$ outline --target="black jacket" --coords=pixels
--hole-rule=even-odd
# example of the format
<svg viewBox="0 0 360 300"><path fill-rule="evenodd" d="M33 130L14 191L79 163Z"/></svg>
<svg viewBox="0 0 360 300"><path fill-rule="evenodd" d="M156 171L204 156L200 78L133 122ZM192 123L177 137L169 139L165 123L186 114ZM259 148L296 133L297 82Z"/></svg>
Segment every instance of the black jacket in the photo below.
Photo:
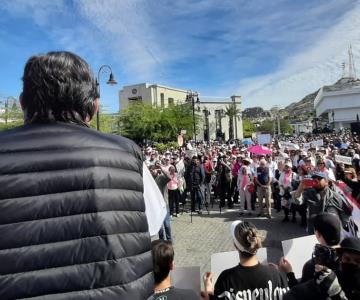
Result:
<svg viewBox="0 0 360 300"><path fill-rule="evenodd" d="M55 123L22 126L16 129L0 133L0 300L24 298L39 299L107 299L145 299L152 294L153 283L150 241L143 197L142 162L141 152L135 144L129 140L118 136L106 135L85 127L71 124Z"/></svg>

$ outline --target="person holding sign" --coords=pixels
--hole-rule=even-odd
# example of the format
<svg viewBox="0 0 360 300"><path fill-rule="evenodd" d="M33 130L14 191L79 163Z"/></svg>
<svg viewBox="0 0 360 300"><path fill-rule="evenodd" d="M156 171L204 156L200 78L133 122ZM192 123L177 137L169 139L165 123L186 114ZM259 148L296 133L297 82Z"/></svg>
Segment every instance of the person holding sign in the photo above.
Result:
<svg viewBox="0 0 360 300"><path fill-rule="evenodd" d="M239 252L240 262L237 266L226 270L221 273L217 280L214 289L212 279L214 274L208 271L204 276L204 281L205 291L202 293L203 299L257 299L276 299L281 298L289 289L285 275L276 269L270 266L260 264L256 256L257 250L262 247L261 237L255 226L248 222L236 221L231 224L231 233L234 244L236 248Z"/></svg>

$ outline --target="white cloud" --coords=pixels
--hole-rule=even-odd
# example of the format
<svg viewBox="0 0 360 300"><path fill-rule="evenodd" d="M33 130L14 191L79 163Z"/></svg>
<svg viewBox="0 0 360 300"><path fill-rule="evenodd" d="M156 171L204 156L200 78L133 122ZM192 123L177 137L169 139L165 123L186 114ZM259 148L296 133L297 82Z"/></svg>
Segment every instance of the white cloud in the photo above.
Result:
<svg viewBox="0 0 360 300"><path fill-rule="evenodd" d="M323 85L334 83L342 75L341 63L348 60L347 51L348 45L352 43L354 56L359 70L360 64L360 5L357 5L343 16L342 20L325 33L318 37L320 38L304 51L288 58L281 63L281 65L276 72L262 76L247 79L240 82L238 90L239 94L243 95L244 103L246 107L258 105L258 106L269 107L276 104L284 106L299 100L308 94L315 91Z"/></svg>

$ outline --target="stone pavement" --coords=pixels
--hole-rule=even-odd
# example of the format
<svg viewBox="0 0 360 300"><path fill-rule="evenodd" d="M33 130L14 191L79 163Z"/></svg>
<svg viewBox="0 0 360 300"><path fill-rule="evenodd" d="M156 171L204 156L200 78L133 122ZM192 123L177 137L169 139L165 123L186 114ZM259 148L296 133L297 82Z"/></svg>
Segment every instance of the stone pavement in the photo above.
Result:
<svg viewBox="0 0 360 300"><path fill-rule="evenodd" d="M211 264L210 260L211 254L219 252L231 251L235 250L231 239L230 230L230 224L235 220L240 219L238 207L220 212L216 206L210 210L210 215L207 215L206 211L201 215L193 214L193 222L190 224L190 213L185 213L176 218L172 217L172 232L174 241L175 255L175 263L177 267L188 266L200 266L201 274L210 270ZM262 217L240 217L250 221L259 229L264 238L263 247L267 247L268 261L277 263L282 255L281 241L306 235L305 229L299 226L300 218L297 216L297 224L290 222L282 224L283 212L277 213L273 209L273 219L270 220Z"/></svg>

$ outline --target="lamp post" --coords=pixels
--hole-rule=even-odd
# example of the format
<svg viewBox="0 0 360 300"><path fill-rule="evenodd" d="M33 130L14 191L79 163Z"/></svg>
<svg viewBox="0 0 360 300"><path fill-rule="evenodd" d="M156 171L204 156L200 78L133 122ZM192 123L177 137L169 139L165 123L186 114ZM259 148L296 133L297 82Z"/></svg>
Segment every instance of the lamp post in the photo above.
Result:
<svg viewBox="0 0 360 300"><path fill-rule="evenodd" d="M186 98L186 102L191 103L192 107L193 126L194 137L195 145L197 141L196 136L196 128L195 111L195 103L200 104L200 101L198 93L196 91L188 90L187 93Z"/></svg>
<svg viewBox="0 0 360 300"><path fill-rule="evenodd" d="M209 110L205 107L203 111L205 116L204 134L204 140L208 142L210 140L209 133L209 115L211 114Z"/></svg>
<svg viewBox="0 0 360 300"><path fill-rule="evenodd" d="M102 65L99 69L97 79L96 77L96 82L98 90L98 95L100 99L100 75L105 73L106 72L110 72L109 78L107 82L106 83L110 85L114 85L118 83L117 82L114 77L111 67L108 65ZM99 108L97 111L97 130L100 131L100 117L99 113L100 107Z"/></svg>

